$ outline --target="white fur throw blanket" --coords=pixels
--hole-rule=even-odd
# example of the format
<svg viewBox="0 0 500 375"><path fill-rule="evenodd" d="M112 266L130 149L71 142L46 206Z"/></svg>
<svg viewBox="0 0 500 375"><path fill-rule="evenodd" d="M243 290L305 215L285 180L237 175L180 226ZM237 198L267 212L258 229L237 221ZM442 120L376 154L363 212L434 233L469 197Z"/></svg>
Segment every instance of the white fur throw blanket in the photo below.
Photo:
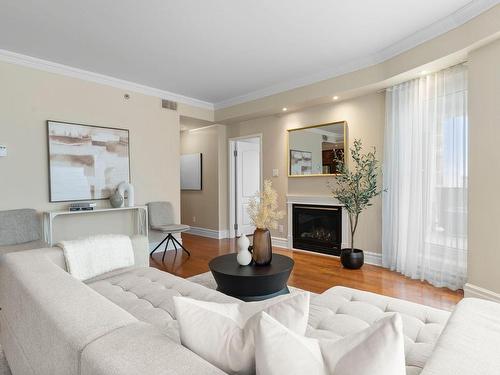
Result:
<svg viewBox="0 0 500 375"><path fill-rule="evenodd" d="M82 239L66 241L62 241L56 245L63 249L67 267L69 273L76 278L83 281L113 270L134 265L134 254L131 241L129 237L124 235L99 235Z"/></svg>

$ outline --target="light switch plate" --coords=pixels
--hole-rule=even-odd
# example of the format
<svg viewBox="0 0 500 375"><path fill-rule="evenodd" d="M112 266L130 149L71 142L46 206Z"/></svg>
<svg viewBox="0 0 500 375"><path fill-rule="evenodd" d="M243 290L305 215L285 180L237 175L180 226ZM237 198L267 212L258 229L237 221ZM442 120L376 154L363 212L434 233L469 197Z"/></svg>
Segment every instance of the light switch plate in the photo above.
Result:
<svg viewBox="0 0 500 375"><path fill-rule="evenodd" d="M273 177L278 177L279 175L279 170L277 169L273 169L272 174Z"/></svg>
<svg viewBox="0 0 500 375"><path fill-rule="evenodd" d="M0 157L8 156L7 155L7 146L3 145L0 145Z"/></svg>

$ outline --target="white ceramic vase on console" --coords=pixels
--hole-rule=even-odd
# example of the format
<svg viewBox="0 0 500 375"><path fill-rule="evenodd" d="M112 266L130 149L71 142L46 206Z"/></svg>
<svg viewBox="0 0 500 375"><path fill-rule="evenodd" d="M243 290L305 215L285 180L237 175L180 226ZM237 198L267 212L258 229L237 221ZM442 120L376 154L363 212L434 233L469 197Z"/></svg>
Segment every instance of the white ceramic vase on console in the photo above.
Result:
<svg viewBox="0 0 500 375"><path fill-rule="evenodd" d="M119 184L117 189L119 193L124 199L124 204L125 202L125 193L127 193L126 205L124 206L129 207L133 207L135 204L134 192L134 188L133 185L125 181L124 181Z"/></svg>
<svg viewBox="0 0 500 375"><path fill-rule="evenodd" d="M250 242L246 235L244 234L243 234L238 238L237 243L237 261L240 265L244 266L249 265L252 261L252 255L250 251L249 250L249 246Z"/></svg>

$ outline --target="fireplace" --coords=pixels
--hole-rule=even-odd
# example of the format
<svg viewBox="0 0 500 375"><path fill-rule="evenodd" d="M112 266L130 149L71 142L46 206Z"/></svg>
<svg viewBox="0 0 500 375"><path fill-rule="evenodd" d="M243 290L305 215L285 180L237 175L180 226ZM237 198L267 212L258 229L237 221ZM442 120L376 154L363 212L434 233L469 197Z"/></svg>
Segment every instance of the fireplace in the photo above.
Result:
<svg viewBox="0 0 500 375"><path fill-rule="evenodd" d="M342 246L342 208L338 206L310 205L303 204L293 204L292 208L293 226L293 248L306 250L333 255L340 255L340 251Z"/></svg>

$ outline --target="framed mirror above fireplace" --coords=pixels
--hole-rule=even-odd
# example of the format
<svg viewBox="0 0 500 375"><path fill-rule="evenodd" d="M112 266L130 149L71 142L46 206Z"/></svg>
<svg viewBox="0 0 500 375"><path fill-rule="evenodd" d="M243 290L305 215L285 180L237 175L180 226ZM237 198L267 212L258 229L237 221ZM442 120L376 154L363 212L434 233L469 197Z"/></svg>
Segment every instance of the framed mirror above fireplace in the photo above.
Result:
<svg viewBox="0 0 500 375"><path fill-rule="evenodd" d="M288 177L295 177L318 176L331 176L337 174L339 170L337 159L344 160L345 150L347 150L347 122L341 121L310 126L288 130Z"/></svg>

